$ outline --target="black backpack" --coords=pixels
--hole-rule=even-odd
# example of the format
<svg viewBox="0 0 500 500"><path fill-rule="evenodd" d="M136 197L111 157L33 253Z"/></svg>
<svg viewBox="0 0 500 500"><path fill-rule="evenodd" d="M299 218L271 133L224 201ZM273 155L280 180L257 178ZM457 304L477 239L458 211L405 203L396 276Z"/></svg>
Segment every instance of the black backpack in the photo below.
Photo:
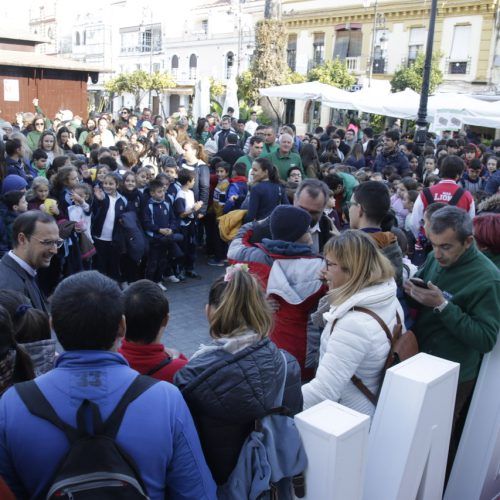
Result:
<svg viewBox="0 0 500 500"><path fill-rule="evenodd" d="M47 499L76 499L80 500L95 499L103 500L120 499L126 500L149 499L146 489L137 467L133 460L121 447L115 439L128 405L158 381L149 377L138 375L131 384L107 420L103 424L98 406L92 401L84 400L78 409L76 429L61 420L34 381L23 382L15 385L16 390L26 406L32 414L50 422L64 432L70 444L70 448L58 466L54 478L49 482ZM93 434L88 433L85 424L85 414L89 408L92 414Z"/></svg>

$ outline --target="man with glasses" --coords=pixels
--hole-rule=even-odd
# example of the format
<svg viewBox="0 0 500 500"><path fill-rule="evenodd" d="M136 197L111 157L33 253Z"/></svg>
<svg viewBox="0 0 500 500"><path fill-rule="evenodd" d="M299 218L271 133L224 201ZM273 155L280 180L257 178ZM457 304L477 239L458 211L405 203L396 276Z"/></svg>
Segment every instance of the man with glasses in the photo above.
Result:
<svg viewBox="0 0 500 500"><path fill-rule="evenodd" d="M48 308L44 297L36 281L37 269L49 267L52 258L63 244L63 240L59 236L59 229L53 217L38 210L34 210L23 213L16 218L12 229L13 249L3 256L0 262L0 289L8 289L21 292L30 299L33 307L47 312Z"/></svg>

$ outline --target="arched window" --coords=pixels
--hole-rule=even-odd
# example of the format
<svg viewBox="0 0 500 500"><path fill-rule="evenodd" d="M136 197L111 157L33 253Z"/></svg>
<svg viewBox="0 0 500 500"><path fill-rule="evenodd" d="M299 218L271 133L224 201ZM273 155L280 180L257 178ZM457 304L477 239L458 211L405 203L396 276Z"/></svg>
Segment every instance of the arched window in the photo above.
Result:
<svg viewBox="0 0 500 500"><path fill-rule="evenodd" d="M191 54L189 60L189 78L194 80L195 78L196 80L197 66L197 57L195 54Z"/></svg>
<svg viewBox="0 0 500 500"><path fill-rule="evenodd" d="M178 74L179 63L179 59L177 55L175 55L172 57L171 64L171 68L172 76L175 78L177 78Z"/></svg>
<svg viewBox="0 0 500 500"><path fill-rule="evenodd" d="M226 55L226 61L225 59L226 65L226 79L230 79L233 75L234 65L234 53L229 51Z"/></svg>

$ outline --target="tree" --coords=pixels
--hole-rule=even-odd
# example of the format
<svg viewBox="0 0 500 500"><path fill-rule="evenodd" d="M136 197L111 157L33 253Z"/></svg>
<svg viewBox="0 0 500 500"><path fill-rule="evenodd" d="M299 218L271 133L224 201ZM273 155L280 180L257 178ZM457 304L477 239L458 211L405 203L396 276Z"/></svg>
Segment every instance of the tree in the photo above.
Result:
<svg viewBox="0 0 500 500"><path fill-rule="evenodd" d="M210 96L210 102L212 111L215 111L220 114L223 108L223 103L221 97L225 95L226 91L225 84L221 80L217 80L210 76L209 82L210 80L210 88L209 92Z"/></svg>
<svg viewBox="0 0 500 500"><path fill-rule="evenodd" d="M311 69L308 74L307 77L309 81L319 81L322 83L328 84L339 88L346 89L350 87L356 83L356 79L348 72L347 65L342 61L337 58L328 61Z"/></svg>
<svg viewBox="0 0 500 500"><path fill-rule="evenodd" d="M414 62L410 66L398 69L395 73L391 81L391 91L394 92L402 91L409 88L419 93L421 92L425 57L425 53L419 53ZM440 53L433 53L432 62L430 75L429 94L433 94L436 89L443 81L443 74L439 67L439 63L442 56Z"/></svg>
<svg viewBox="0 0 500 500"><path fill-rule="evenodd" d="M284 84L288 73L288 67L285 58L285 48L288 36L283 22L275 19L268 19L257 23L255 31L255 39L256 45L252 64L250 69L253 79L253 83L251 93L254 100L259 99L259 94L258 89Z"/></svg>
<svg viewBox="0 0 500 500"><path fill-rule="evenodd" d="M135 107L139 107L142 100L148 91L155 91L159 95L167 88L171 88L176 86L175 82L171 75L167 72L162 73L158 72L150 74L143 70L136 70L131 73L123 73L105 83L105 88L108 92L120 95L127 93L133 94L135 99Z"/></svg>

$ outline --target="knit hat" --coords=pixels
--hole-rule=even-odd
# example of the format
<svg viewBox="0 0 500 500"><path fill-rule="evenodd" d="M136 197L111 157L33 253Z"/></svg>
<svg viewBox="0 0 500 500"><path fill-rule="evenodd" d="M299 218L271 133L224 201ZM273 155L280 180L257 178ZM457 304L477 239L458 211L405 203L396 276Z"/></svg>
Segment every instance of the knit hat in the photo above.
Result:
<svg viewBox="0 0 500 500"><path fill-rule="evenodd" d="M5 177L2 184L1 194L3 195L11 191L19 191L27 188L27 181L20 176L14 174L10 174Z"/></svg>
<svg viewBox="0 0 500 500"><path fill-rule="evenodd" d="M309 213L303 209L289 205L278 205L273 211L270 216L270 226L272 238L276 240L281 240L291 242L295 242L307 232L311 223L311 217Z"/></svg>

